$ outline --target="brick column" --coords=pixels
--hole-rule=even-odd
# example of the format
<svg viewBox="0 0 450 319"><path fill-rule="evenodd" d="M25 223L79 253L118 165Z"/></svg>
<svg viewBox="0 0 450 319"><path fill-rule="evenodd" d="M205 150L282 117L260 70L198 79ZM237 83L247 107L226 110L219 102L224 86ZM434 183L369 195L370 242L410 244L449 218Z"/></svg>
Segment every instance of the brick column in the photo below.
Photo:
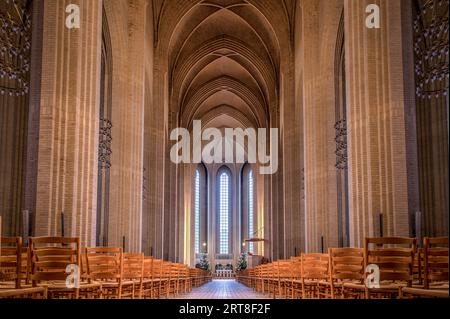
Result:
<svg viewBox="0 0 450 319"><path fill-rule="evenodd" d="M384 236L409 236L407 168L405 126L404 75L400 1L378 0L374 2L380 6L381 22L381 29L368 29L365 23L367 15L366 7L374 1L352 0L345 0L345 18L346 60L349 144L350 214L350 245L362 245L365 236L379 236L379 213L383 214Z"/></svg>
<svg viewBox="0 0 450 319"><path fill-rule="evenodd" d="M99 98L100 77L102 1L80 0L46 0L44 4L41 94L37 188L36 219L36 236L49 235L60 235L60 212L65 211L65 236L80 236L84 245L93 245L95 241L98 154ZM65 27L66 14L65 9L68 4L77 4L80 8L80 29L69 29Z"/></svg>
<svg viewBox="0 0 450 319"><path fill-rule="evenodd" d="M104 5L108 19L111 36L113 69L112 110L112 144L109 224L108 235L108 246L122 246L123 236L125 236L125 250L129 252L141 251L142 245L142 224L143 176L144 172L143 159L144 118L146 57L148 53L146 49L146 34L147 0L107 0Z"/></svg>

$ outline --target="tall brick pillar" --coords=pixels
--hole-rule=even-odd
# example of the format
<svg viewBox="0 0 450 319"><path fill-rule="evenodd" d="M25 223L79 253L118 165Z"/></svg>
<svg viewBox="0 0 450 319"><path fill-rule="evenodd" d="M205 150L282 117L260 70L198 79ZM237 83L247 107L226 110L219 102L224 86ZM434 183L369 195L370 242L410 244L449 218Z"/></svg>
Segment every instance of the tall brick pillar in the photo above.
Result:
<svg viewBox="0 0 450 319"><path fill-rule="evenodd" d="M130 252L138 252L142 250L142 225L143 181L144 167L143 163L144 139L144 107L146 103L146 69L152 66L148 64L149 58L148 41L146 28L149 24L147 0L104 0L104 7L111 37L112 73L112 90L111 94L112 114L112 144L109 211L108 222L108 246L122 246L125 238L125 251ZM149 190L146 195L152 196ZM147 249L146 253L151 254Z"/></svg>
<svg viewBox="0 0 450 319"><path fill-rule="evenodd" d="M101 43L102 1L82 0L45 0L44 4L42 65L38 168L36 215L35 223L37 236L61 234L60 213L65 212L65 236L79 236L85 245L95 245L97 184L99 112ZM80 28L68 29L65 25L67 15L66 8L69 4L78 4L80 9Z"/></svg>
<svg viewBox="0 0 450 319"><path fill-rule="evenodd" d="M383 0L345 0L345 39L347 86L349 145L350 213L350 245L362 245L365 236L378 236L380 232L379 225L384 225L383 232L384 236L409 236L408 205L407 165L405 130L404 71L402 52L401 1ZM366 28L366 7L374 2L380 6L381 26L378 30ZM381 212L383 222L379 223Z"/></svg>

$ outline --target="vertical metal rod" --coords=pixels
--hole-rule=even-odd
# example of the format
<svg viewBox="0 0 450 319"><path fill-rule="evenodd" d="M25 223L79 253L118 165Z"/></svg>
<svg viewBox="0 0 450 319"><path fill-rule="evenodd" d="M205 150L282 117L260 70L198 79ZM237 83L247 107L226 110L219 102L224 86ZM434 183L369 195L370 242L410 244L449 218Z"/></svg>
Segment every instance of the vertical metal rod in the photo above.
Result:
<svg viewBox="0 0 450 319"><path fill-rule="evenodd" d="M324 253L324 236L321 236L321 252Z"/></svg>
<svg viewBox="0 0 450 319"><path fill-rule="evenodd" d="M125 251L125 246L126 240L125 236L123 236L122 241L122 246L124 253Z"/></svg>
<svg viewBox="0 0 450 319"><path fill-rule="evenodd" d="M61 236L64 237L65 237L65 233L64 220L64 212L61 212Z"/></svg>
<svg viewBox="0 0 450 319"><path fill-rule="evenodd" d="M422 219L421 217L422 215L420 211L417 211L415 215L415 223L416 233L417 243L419 247L422 247Z"/></svg>
<svg viewBox="0 0 450 319"><path fill-rule="evenodd" d="M380 233L380 237L384 237L384 226L383 215L381 212L379 215L379 219Z"/></svg>
<svg viewBox="0 0 450 319"><path fill-rule="evenodd" d="M29 212L28 210L24 210L22 214L22 235L24 243L25 245L28 241L29 233Z"/></svg>

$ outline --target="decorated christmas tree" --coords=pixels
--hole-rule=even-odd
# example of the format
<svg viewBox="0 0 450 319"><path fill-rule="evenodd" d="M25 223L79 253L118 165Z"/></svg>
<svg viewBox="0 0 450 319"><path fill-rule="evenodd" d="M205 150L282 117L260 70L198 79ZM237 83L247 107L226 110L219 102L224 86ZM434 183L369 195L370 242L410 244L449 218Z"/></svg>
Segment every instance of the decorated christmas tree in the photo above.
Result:
<svg viewBox="0 0 450 319"><path fill-rule="evenodd" d="M239 258L237 262L236 271L238 272L247 268L247 263L246 254L244 253L242 253Z"/></svg>
<svg viewBox="0 0 450 319"><path fill-rule="evenodd" d="M208 271L210 270L209 260L208 259L208 255L206 254L202 254L200 258L200 259L199 263L198 268Z"/></svg>

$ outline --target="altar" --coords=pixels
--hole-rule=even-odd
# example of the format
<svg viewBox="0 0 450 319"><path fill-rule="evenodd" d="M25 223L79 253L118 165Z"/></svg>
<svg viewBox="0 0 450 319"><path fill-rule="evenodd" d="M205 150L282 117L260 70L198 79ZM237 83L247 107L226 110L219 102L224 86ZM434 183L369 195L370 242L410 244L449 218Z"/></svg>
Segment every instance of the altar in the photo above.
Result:
<svg viewBox="0 0 450 319"><path fill-rule="evenodd" d="M235 277L235 274L233 270L223 269L219 269L221 270L216 270L214 274L214 277L218 279L225 279L230 278L230 279Z"/></svg>

